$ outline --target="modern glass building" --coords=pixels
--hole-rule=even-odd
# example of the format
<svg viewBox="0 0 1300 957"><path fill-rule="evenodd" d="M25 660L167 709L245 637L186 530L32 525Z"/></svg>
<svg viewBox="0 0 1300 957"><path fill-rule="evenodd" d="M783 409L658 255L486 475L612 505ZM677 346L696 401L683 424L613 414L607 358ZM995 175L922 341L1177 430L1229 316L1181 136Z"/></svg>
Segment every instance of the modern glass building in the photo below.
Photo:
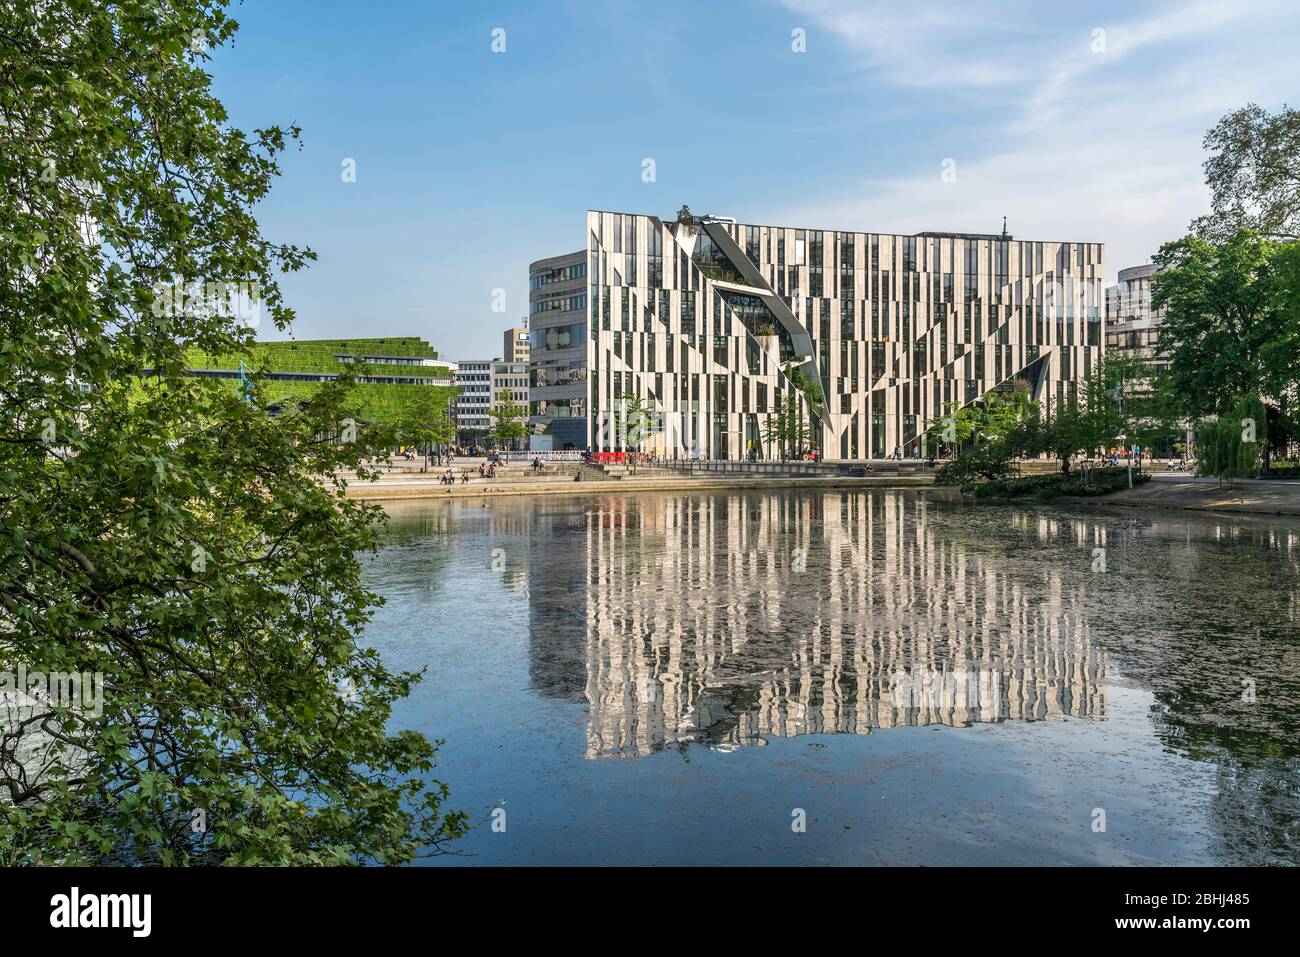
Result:
<svg viewBox="0 0 1300 957"><path fill-rule="evenodd" d="M1153 359L1154 368L1159 370L1168 364L1163 357L1157 357L1159 328L1164 318L1164 311L1152 308L1151 283L1157 269L1152 263L1119 270L1116 284L1106 289L1106 345L1108 350L1118 350Z"/></svg>
<svg viewBox="0 0 1300 957"><path fill-rule="evenodd" d="M644 215L588 211L585 249L530 266L531 408L533 426L553 434L556 448L651 448L669 457L743 458L776 456L772 422L793 408L807 425L807 443L831 459L883 458L899 449L919 455L921 434L955 408L979 401L991 390L1024 390L1049 410L1075 391L1102 355L1102 244L1016 240L1005 234L926 233L903 235L747 225L720 217L694 217L685 208L675 221ZM628 407L638 405L649 411L649 429L629 422Z"/></svg>
<svg viewBox="0 0 1300 957"><path fill-rule="evenodd" d="M584 249L571 254L538 261L530 266L529 375L530 423L536 431L545 430L554 436L554 449L591 447L587 378L590 364L587 270L588 251Z"/></svg>

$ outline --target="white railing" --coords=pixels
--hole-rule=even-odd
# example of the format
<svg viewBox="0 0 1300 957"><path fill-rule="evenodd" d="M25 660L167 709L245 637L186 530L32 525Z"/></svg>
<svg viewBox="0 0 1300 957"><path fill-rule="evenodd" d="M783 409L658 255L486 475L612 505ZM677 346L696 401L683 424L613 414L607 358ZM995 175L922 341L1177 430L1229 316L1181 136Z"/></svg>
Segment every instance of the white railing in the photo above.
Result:
<svg viewBox="0 0 1300 957"><path fill-rule="evenodd" d="M582 450L534 451L511 450L489 453L489 456L495 456L497 460L504 460L512 462L530 462L537 458L544 462L571 462L582 461Z"/></svg>

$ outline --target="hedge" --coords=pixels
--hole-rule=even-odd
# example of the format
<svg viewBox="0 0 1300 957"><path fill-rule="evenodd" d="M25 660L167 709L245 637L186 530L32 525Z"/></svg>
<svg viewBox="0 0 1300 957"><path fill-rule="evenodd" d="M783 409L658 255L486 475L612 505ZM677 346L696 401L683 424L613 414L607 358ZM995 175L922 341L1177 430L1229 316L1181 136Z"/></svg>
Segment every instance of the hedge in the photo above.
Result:
<svg viewBox="0 0 1300 957"><path fill-rule="evenodd" d="M984 498L1017 498L1031 496L1041 499L1049 499L1064 495L1094 497L1128 488L1128 470L1124 468L1088 468L1086 475L1081 471L1074 471L1069 474L1057 473L1003 479L987 482L973 487L974 495ZM1133 481L1136 485L1150 480L1150 475L1142 472L1133 472Z"/></svg>

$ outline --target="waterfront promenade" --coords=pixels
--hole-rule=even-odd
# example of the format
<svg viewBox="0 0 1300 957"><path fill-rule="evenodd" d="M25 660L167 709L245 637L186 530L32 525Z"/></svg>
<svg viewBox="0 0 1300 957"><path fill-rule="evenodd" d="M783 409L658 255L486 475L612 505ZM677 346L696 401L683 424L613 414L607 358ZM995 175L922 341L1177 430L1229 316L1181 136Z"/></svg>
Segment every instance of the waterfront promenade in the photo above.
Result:
<svg viewBox="0 0 1300 957"><path fill-rule="evenodd" d="M691 467L640 466L634 470L572 463L548 465L541 473L533 472L526 463L514 463L491 479L479 477L477 460L458 460L451 468L457 477L455 486L440 484L439 475L447 469L431 466L427 473L412 463L395 463L372 482L349 477L348 497L373 501L426 499L653 491L794 488L921 488L933 486L933 469L913 460L864 463L729 463L726 471L714 470L719 463L696 463ZM1240 479L1222 487L1216 479L1156 471L1149 482L1099 498L1063 498L1056 501L1071 505L1101 505L1267 515L1300 516L1300 481ZM462 484L461 469L469 469L471 478ZM955 488L943 490L957 496Z"/></svg>
<svg viewBox="0 0 1300 957"><path fill-rule="evenodd" d="M1232 485L1222 485L1214 478L1155 472L1150 482L1089 501L1135 507L1188 509L1230 513L1281 515L1300 515L1300 482L1287 480L1237 479Z"/></svg>
<svg viewBox="0 0 1300 957"><path fill-rule="evenodd" d="M458 460L450 467L456 478L454 486L440 483L440 476L449 468L433 466L426 473L409 463L396 463L373 481L357 480L348 474L348 497L373 501L523 495L576 494L641 491L750 489L768 489L778 487L831 488L913 488L933 485L933 470L919 462L907 460L869 463L805 462L727 463L695 463L670 466L605 467L578 463L548 464L541 472L534 472L527 463L513 463L490 479L478 475L479 460ZM469 469L469 480L461 483L462 469Z"/></svg>

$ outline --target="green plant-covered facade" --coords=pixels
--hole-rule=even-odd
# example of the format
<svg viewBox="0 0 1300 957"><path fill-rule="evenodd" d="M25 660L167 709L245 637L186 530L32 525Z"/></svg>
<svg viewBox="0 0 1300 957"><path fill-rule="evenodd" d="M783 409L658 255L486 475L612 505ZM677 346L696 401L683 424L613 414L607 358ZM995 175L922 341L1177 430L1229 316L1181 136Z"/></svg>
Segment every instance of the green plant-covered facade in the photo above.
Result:
<svg viewBox="0 0 1300 957"><path fill-rule="evenodd" d="M251 357L241 360L233 356L213 356L191 350L188 357L191 374L217 377L230 382L232 388L260 373L263 393L271 403L309 397L322 385L350 369L357 377L353 392L361 420L386 425L397 425L410 415L415 399L431 388L449 407L456 391L452 384L453 370L427 341L414 337L296 340L255 343Z"/></svg>

